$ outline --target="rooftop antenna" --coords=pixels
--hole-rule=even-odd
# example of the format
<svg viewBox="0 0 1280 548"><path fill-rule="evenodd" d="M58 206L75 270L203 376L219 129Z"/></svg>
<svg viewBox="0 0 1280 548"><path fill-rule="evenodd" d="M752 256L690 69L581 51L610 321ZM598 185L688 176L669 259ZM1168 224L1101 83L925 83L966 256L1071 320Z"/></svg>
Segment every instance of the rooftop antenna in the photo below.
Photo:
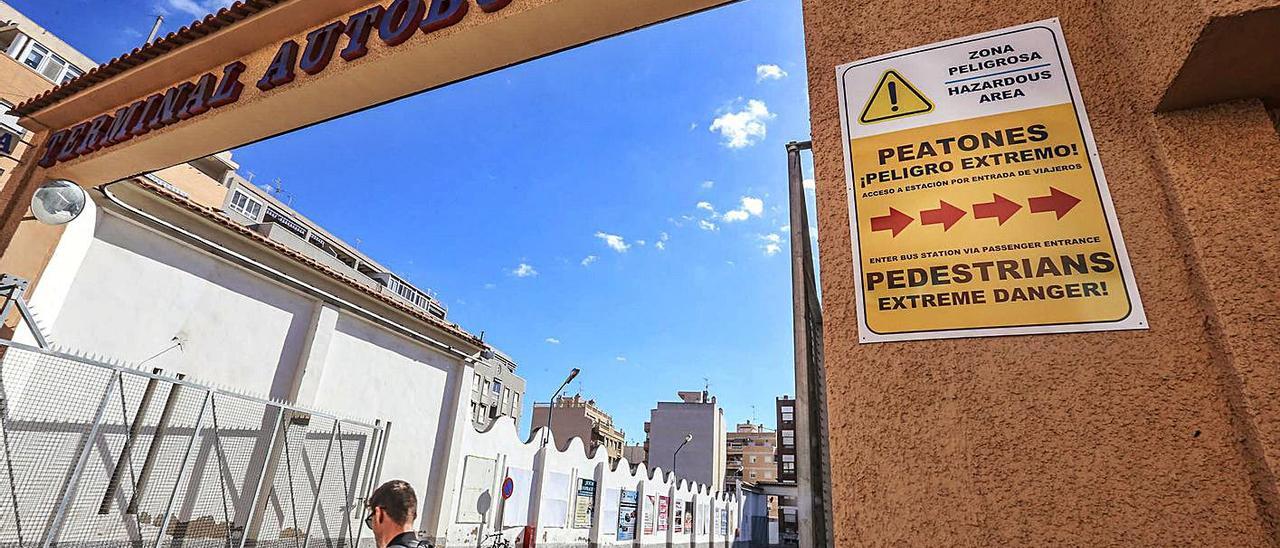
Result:
<svg viewBox="0 0 1280 548"><path fill-rule="evenodd" d="M286 205L292 207L292 203L294 196L292 193L284 190L282 185L282 181L280 178L276 178L272 184L270 192L274 195L278 197L282 195L286 195Z"/></svg>
<svg viewBox="0 0 1280 548"><path fill-rule="evenodd" d="M153 42L158 34L160 28L162 24L164 19L164 15L157 14L155 22L145 43L144 44L149 44Z"/></svg>
<svg viewBox="0 0 1280 548"><path fill-rule="evenodd" d="M250 182L251 183L252 182L254 177L255 177L255 173L251 171L246 171L246 176L247 174L246 180Z"/></svg>

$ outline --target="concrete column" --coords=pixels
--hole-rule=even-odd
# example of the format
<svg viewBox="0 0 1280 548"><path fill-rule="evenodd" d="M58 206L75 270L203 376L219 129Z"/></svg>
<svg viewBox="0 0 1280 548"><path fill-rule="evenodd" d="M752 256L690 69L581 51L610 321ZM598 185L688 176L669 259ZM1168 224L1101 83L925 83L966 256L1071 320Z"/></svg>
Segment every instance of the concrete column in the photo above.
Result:
<svg viewBox="0 0 1280 548"><path fill-rule="evenodd" d="M593 519L589 539L590 546L598 546L602 543L603 517L603 507L605 500L604 496L606 471L608 466L607 462L603 463L597 463L594 469L593 478L596 483L596 489L594 499L594 508Z"/></svg>
<svg viewBox="0 0 1280 548"><path fill-rule="evenodd" d="M314 407L322 379L330 346L335 332L340 311L331 305L318 301L315 305L315 311L312 316L310 326L305 338L288 399L303 407Z"/></svg>
<svg viewBox="0 0 1280 548"><path fill-rule="evenodd" d="M803 2L817 187L835 545L1207 545L1262 546L1278 544L1273 451L1278 423L1274 366L1277 335L1275 305L1276 134L1257 102L1157 115L1155 109L1238 90L1258 90L1276 71L1231 74L1239 80L1195 77L1218 86L1211 92L1185 83L1184 75L1219 74L1212 69L1253 65L1247 54L1274 55L1275 48L1220 48L1233 33L1204 33L1211 21L1241 20L1245 10L1277 14L1278 2L1146 2L1035 0L1013 3L809 0ZM852 250L834 69L840 64L913 46L1052 17L1060 17L1151 327L1143 331L928 341L858 345ZM1200 61L1199 54L1214 51L1230 52Z"/></svg>
<svg viewBox="0 0 1280 548"><path fill-rule="evenodd" d="M442 454L435 457L434 477L440 478L439 486L430 490L433 495L422 503L421 529L428 532L443 543L449 524L456 512L460 490L460 483L465 457L469 452L466 442L467 429L475 430L471 422L469 393L474 372L472 366L465 362L457 362L448 382L446 391L447 397L442 407L442 412L450 415L447 431L440 434L450 438Z"/></svg>

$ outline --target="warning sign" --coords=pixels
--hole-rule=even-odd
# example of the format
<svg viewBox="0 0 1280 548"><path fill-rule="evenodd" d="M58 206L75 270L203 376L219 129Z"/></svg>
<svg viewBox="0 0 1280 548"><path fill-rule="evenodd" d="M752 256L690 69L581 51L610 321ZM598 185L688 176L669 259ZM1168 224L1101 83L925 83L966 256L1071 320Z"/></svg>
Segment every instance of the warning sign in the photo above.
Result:
<svg viewBox="0 0 1280 548"><path fill-rule="evenodd" d="M859 307L860 341L865 342L1147 328L1146 319L1060 26L1054 19L930 45L847 64L837 69Z"/></svg>
<svg viewBox="0 0 1280 548"><path fill-rule="evenodd" d="M858 122L862 124L870 124L896 118L926 113L933 110L933 104L927 98L896 71L891 69L883 73L874 91L867 100Z"/></svg>

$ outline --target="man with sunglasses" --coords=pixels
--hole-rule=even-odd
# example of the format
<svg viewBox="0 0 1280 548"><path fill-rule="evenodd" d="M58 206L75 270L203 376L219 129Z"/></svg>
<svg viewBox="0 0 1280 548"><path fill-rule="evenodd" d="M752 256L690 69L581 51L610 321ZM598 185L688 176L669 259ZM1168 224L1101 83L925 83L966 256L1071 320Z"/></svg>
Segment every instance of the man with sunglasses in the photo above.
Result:
<svg viewBox="0 0 1280 548"><path fill-rule="evenodd" d="M378 487L372 494L367 502L368 514L364 521L366 526L372 530L378 548L432 548L428 542L418 540L414 525L417 515L417 499L414 490L407 482L400 480L391 480Z"/></svg>

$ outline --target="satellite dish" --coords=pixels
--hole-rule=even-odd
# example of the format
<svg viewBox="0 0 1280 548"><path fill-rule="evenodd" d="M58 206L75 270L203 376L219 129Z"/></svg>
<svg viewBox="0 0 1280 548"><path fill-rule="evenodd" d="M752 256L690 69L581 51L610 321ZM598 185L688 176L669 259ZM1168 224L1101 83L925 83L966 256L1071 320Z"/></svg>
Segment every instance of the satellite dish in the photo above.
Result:
<svg viewBox="0 0 1280 548"><path fill-rule="evenodd" d="M33 213L37 220L48 225L62 225L70 222L78 217L85 208L88 198L83 189L73 182L68 180L57 179L46 182L36 190L32 198L31 207Z"/></svg>

